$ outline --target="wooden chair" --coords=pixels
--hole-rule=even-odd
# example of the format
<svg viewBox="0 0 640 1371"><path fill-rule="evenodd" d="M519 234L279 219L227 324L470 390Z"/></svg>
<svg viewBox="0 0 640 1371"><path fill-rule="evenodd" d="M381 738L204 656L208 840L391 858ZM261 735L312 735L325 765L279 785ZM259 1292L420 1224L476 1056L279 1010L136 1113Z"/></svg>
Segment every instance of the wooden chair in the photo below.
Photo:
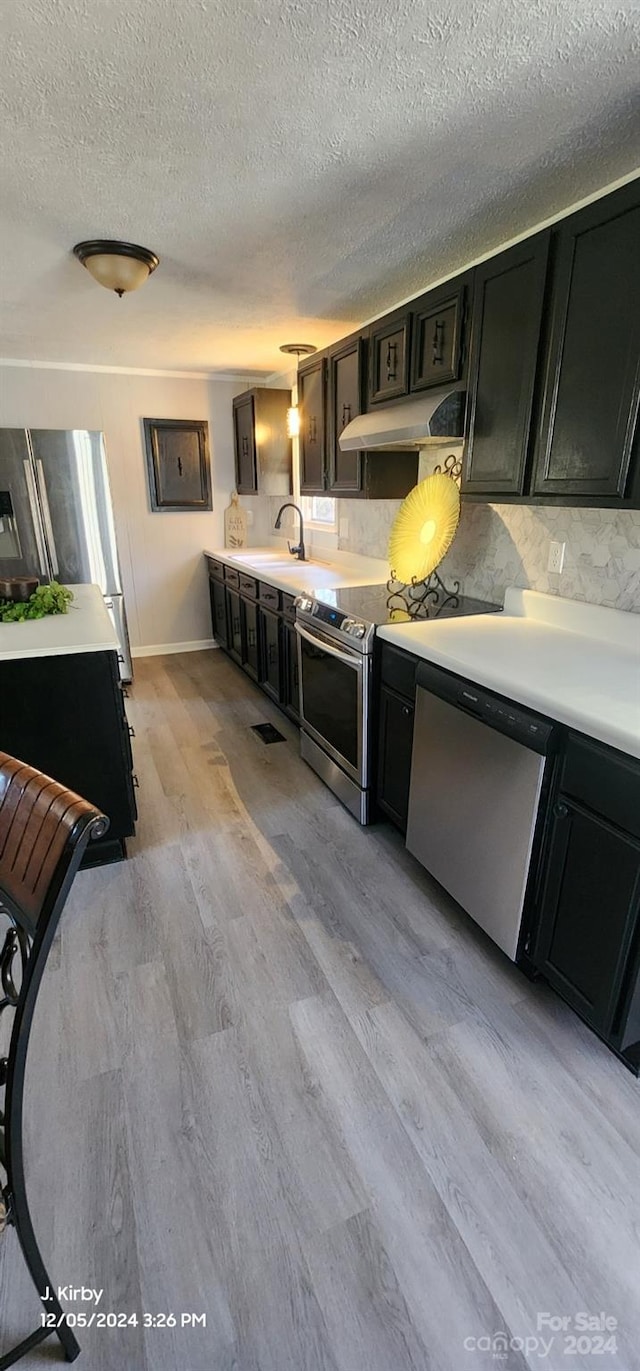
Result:
<svg viewBox="0 0 640 1371"><path fill-rule="evenodd" d="M36 1241L25 1189L22 1128L25 1069L29 1035L42 974L63 907L88 842L105 834L109 820L86 801L48 777L0 751L0 940L5 926L4 942L0 941L0 1022L6 1010L14 1012L7 1057L0 1056L0 1107L4 1087L4 1105L0 1114L0 1232L8 1225L14 1226L29 1271L43 1304L43 1310L54 1318L0 1358L0 1371L11 1366L42 1341L56 1332L68 1361L74 1360L81 1351L56 1297L44 1298L53 1289Z"/></svg>

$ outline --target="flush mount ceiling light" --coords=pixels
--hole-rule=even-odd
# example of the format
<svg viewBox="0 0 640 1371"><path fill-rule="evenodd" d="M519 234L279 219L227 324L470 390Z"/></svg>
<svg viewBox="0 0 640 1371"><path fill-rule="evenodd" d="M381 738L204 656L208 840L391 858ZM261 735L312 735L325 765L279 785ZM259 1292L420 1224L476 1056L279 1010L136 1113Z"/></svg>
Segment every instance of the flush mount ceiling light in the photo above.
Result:
<svg viewBox="0 0 640 1371"><path fill-rule="evenodd" d="M124 293L138 289L159 264L159 258L150 250L138 245L118 240L88 240L76 244L73 249L74 254L100 285L116 292L120 298Z"/></svg>
<svg viewBox="0 0 640 1371"><path fill-rule="evenodd" d="M279 350L284 353L297 356L299 365L300 356L305 356L312 355L317 349L315 345L296 343L291 343L287 344L281 345ZM287 433L289 437L298 437L300 432L300 416L298 407L293 405L288 408L286 417L287 429Z"/></svg>

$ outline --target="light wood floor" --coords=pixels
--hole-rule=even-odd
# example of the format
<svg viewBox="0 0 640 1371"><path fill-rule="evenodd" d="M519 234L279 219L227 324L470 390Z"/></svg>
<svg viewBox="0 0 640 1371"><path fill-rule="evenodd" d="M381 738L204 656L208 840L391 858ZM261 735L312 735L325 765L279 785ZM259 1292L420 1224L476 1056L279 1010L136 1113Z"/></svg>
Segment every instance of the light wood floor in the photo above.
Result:
<svg viewBox="0 0 640 1371"><path fill-rule="evenodd" d="M103 1288L102 1310L206 1314L207 1328L79 1332L86 1371L429 1371L640 1366L640 1091L634 1079L545 987L529 985L404 851L399 835L385 825L362 831L297 756L297 733L221 653L207 652L139 662L129 712L136 729L141 819L129 862L79 876L43 986L28 1072L28 1170L35 1223L55 1282ZM546 1358L514 1348L503 1361L463 1343L503 1330L515 1340L535 1336L537 1312L571 1315L580 1310L606 1312L619 1320L617 1356L566 1356L560 1336ZM38 1309L9 1233L0 1242L0 1348L25 1334L38 1321ZM266 718L278 724L287 741L266 747L249 729ZM53 1341L22 1365L32 1371L58 1358Z"/></svg>

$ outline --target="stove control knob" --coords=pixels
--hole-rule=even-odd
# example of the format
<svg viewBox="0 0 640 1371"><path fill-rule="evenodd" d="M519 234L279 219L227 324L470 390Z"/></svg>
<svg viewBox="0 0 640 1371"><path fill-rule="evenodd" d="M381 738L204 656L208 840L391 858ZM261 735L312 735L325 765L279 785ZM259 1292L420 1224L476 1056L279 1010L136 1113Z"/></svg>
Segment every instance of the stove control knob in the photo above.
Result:
<svg viewBox="0 0 640 1371"><path fill-rule="evenodd" d="M358 638L363 638L366 631L366 625L359 621L350 618L346 618L341 625L342 630L351 636Z"/></svg>
<svg viewBox="0 0 640 1371"><path fill-rule="evenodd" d="M303 595L297 596L294 601L294 607L303 611L308 612L312 609L313 601L309 598Z"/></svg>

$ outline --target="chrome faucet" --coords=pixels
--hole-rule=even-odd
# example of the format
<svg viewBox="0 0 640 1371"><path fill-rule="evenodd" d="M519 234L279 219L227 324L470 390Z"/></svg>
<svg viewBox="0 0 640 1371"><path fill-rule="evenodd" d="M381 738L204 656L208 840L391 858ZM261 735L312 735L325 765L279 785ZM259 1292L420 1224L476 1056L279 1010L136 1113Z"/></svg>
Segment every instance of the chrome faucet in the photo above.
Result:
<svg viewBox="0 0 640 1371"><path fill-rule="evenodd" d="M299 560L306 561L304 538L304 525L302 512L298 506L291 502L286 502L281 507L278 513L274 526L276 530L280 530L283 513L286 508L293 508L298 514L300 522L300 531L299 544L293 547L287 539L289 552Z"/></svg>

